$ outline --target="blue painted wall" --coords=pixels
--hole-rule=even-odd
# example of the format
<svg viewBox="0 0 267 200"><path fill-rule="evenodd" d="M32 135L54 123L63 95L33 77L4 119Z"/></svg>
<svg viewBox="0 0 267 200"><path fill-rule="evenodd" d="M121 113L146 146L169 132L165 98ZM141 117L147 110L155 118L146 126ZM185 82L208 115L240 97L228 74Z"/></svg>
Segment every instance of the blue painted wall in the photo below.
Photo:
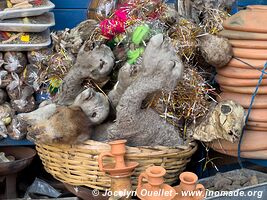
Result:
<svg viewBox="0 0 267 200"><path fill-rule="evenodd" d="M56 25L53 29L56 30L61 30L67 28L72 28L87 18L87 9L90 3L90 0L51 0L56 6L54 10L52 11L55 13Z"/></svg>

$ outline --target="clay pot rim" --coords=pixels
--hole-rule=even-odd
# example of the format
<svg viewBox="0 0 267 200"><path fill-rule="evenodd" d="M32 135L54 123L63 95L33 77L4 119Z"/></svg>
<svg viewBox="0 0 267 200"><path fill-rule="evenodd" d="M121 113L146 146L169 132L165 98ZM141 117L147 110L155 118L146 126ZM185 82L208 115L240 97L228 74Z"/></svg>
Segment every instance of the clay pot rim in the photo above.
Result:
<svg viewBox="0 0 267 200"><path fill-rule="evenodd" d="M136 162L126 162L126 167L124 168L115 168L115 163L113 163L107 164L103 166L103 171L110 174L112 176L122 176L130 174L134 171L134 169L140 164Z"/></svg>
<svg viewBox="0 0 267 200"><path fill-rule="evenodd" d="M107 144L111 145L124 144L128 143L127 142L127 140L118 140L110 142Z"/></svg>
<svg viewBox="0 0 267 200"><path fill-rule="evenodd" d="M248 5L247 8L248 10L259 11L266 11L267 10L267 6L263 5Z"/></svg>
<svg viewBox="0 0 267 200"><path fill-rule="evenodd" d="M181 181L182 182L186 184L191 184L191 185L196 183L198 180L198 179L197 175L191 172L184 172L182 173L181 173L179 177ZM192 180L190 181L186 180L188 179Z"/></svg>
<svg viewBox="0 0 267 200"><path fill-rule="evenodd" d="M163 167L159 166L153 166L146 169L146 171L147 175L151 177L156 178L163 177L166 173L166 171ZM153 170L157 171L157 173L153 173Z"/></svg>

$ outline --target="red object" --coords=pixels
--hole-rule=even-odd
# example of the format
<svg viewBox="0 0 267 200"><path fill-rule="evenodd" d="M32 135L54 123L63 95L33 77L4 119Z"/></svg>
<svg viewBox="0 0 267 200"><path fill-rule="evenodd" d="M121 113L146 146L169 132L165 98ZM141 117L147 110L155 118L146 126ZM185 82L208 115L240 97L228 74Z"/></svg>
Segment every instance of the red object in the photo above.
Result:
<svg viewBox="0 0 267 200"><path fill-rule="evenodd" d="M108 39L112 39L116 34L125 33L126 23L128 19L128 13L126 9L124 8L120 8L114 13L114 17L112 18L103 20L100 24L101 32L102 30L102 35L108 38Z"/></svg>
<svg viewBox="0 0 267 200"><path fill-rule="evenodd" d="M43 0L34 0L34 5L42 5L43 4Z"/></svg>

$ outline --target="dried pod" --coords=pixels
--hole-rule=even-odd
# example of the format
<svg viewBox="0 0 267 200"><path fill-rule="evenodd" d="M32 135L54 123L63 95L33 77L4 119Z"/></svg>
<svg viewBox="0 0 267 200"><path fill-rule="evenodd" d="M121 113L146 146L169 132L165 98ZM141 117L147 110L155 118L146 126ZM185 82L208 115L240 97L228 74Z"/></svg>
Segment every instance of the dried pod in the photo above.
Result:
<svg viewBox="0 0 267 200"><path fill-rule="evenodd" d="M215 67L219 68L227 65L232 58L233 56L233 52L231 44L229 43L228 39L225 38L212 35L209 34L204 36L200 38L200 47L201 53L204 58L206 62Z"/></svg>

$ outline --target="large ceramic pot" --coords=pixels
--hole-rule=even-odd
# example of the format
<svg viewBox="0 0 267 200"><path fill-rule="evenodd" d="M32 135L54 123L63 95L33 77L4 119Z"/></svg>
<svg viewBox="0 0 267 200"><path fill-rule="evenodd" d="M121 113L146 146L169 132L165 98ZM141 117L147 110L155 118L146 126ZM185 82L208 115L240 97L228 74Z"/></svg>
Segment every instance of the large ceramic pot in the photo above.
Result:
<svg viewBox="0 0 267 200"><path fill-rule="evenodd" d="M238 48L257 49L267 49L267 41L263 41L249 40L229 40L230 43L233 47Z"/></svg>
<svg viewBox="0 0 267 200"><path fill-rule="evenodd" d="M252 95L255 91L262 73L261 71L265 66L267 59L267 6L248 6L246 10L241 11L226 20L223 25L225 30L221 31L220 35L228 38L233 48L234 58L224 67L217 69L217 73L216 80L219 84L222 92L218 101L227 100L232 100L241 104L247 110L251 105ZM253 104L244 135L241 146L241 157L259 159L267 159L267 77L266 73L258 89L258 92ZM233 156L238 156L238 143L233 144L227 141L222 140L218 140L208 144L216 151Z"/></svg>
<svg viewBox="0 0 267 200"><path fill-rule="evenodd" d="M250 67L253 66L255 68L259 69L263 69L264 66L267 61L266 60L262 60L248 59L243 58L242 61L236 59L232 59L228 64L228 65L223 68L231 67L247 69L253 69ZM251 66L249 66L250 64ZM245 64L246 63L248 64Z"/></svg>
<svg viewBox="0 0 267 200"><path fill-rule="evenodd" d="M232 100L239 103L245 108L249 108L252 97L252 95L240 94L236 93L224 92L220 94L220 98L218 98L219 101L230 100ZM257 95L254 101L253 108L258 109L267 109L267 95Z"/></svg>
<svg viewBox="0 0 267 200"><path fill-rule="evenodd" d="M216 79L217 83L221 84L219 85L233 86L237 87L252 86L256 87L259 81L258 79L245 79L231 78L227 77L217 74ZM263 79L261 86L266 86L267 84L267 79Z"/></svg>
<svg viewBox="0 0 267 200"><path fill-rule="evenodd" d="M242 31L253 32L257 32L266 33L267 31L266 21L267 17L267 6L254 5L252 6L248 6L246 10L243 10L232 16L226 20L223 24L223 25L225 29Z"/></svg>

